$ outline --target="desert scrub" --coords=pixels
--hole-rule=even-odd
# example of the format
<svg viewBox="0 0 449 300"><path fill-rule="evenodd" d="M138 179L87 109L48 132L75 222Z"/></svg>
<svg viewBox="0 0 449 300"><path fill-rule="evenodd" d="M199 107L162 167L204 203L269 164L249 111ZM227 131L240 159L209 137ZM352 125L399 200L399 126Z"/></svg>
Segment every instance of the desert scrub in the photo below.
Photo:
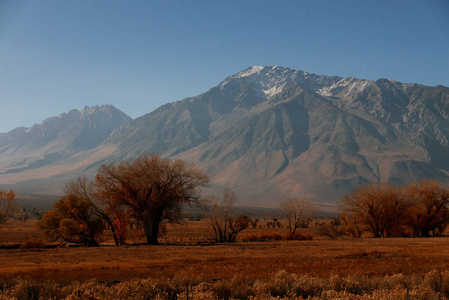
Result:
<svg viewBox="0 0 449 300"><path fill-rule="evenodd" d="M276 272L267 280L259 280L253 281L238 277L228 280L175 277L171 279L147 279L131 280L123 282L102 282L92 281L68 283L64 285L53 283L37 283L27 279L18 279L17 281L0 284L0 299L100 299L202 299L206 300L223 299L245 299L249 300L264 299L308 299L312 300L331 299L355 299L359 300L390 299L409 299L413 300L436 299L448 299L449 285L449 271L432 271L422 276L406 276L399 274L382 277L354 276L346 276L332 275L328 277L320 277L294 274L283 271Z"/></svg>

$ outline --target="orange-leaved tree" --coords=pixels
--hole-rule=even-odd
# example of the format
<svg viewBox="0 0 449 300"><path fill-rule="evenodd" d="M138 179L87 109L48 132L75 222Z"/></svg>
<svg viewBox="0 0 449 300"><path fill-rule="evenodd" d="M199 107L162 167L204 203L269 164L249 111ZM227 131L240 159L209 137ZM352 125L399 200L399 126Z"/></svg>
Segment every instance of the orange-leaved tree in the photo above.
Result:
<svg viewBox="0 0 449 300"><path fill-rule="evenodd" d="M72 243L81 244L85 246L98 246L100 239L105 227L103 220L96 215L92 207L92 203L85 199L81 199L72 194L61 199L54 204L55 209L44 214L41 219L35 223L40 232L49 240L53 242Z"/></svg>
<svg viewBox="0 0 449 300"><path fill-rule="evenodd" d="M432 234L437 236L441 235L449 222L449 211L448 207L449 201L449 190L441 185L442 184L435 180L424 180L426 181L416 182L411 184L404 189L404 192L409 202L409 207L406 213L406 224L412 229L412 235L416 237L423 236L429 236Z"/></svg>

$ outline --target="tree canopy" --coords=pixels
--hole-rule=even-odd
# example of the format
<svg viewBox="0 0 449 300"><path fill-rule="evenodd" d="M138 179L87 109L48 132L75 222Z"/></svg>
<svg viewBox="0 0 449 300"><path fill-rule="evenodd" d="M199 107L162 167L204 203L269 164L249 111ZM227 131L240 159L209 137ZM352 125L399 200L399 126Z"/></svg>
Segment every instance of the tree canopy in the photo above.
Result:
<svg viewBox="0 0 449 300"><path fill-rule="evenodd" d="M194 166L181 160L171 160L167 158L162 158L156 154L144 154L131 161L121 161L101 165L95 180L98 193L104 199L108 199L109 206L127 211L141 224L148 244L157 244L161 228L168 222L177 223L181 222L181 212L182 206L192 204L200 199L200 188L206 186L209 180L207 175Z"/></svg>

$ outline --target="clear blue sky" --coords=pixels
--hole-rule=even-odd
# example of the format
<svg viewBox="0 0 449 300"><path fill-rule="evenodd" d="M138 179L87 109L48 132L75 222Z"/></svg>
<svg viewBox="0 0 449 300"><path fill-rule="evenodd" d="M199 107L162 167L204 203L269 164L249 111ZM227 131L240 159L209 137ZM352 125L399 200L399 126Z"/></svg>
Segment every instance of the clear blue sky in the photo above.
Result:
<svg viewBox="0 0 449 300"><path fill-rule="evenodd" d="M116 0L0 0L0 132L6 132L18 126L29 126L74 108L81 109L86 105L111 104L134 118L152 111L161 105L205 92L228 76L253 65L280 65L318 74L370 79L387 78L405 82L415 82L433 86L439 84L449 86L449 0L352 0L295 0L184 1Z"/></svg>

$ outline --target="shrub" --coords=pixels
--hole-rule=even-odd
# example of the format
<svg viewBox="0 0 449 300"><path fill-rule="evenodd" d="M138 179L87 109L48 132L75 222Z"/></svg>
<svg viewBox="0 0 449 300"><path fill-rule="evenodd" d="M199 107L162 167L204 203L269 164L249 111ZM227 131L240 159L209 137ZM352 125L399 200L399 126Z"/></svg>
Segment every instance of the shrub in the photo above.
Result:
<svg viewBox="0 0 449 300"><path fill-rule="evenodd" d="M33 238L29 238L26 242L22 243L20 248L23 249L39 249L44 248L45 245L41 238L37 237L31 237Z"/></svg>
<svg viewBox="0 0 449 300"><path fill-rule="evenodd" d="M30 280L22 280L15 286L12 294L15 297L19 300L38 300L39 298L40 293L41 289L41 286L35 283Z"/></svg>
<svg viewBox="0 0 449 300"><path fill-rule="evenodd" d="M221 299L240 299L244 300L249 299L254 299L255 295L256 295L254 289L253 283L247 282L249 281L236 276L229 280L219 280L214 283L211 288L214 293Z"/></svg>
<svg viewBox="0 0 449 300"><path fill-rule="evenodd" d="M313 238L312 234L306 233L293 233L295 234L289 233L284 234L274 233L260 233L258 234L249 234L245 235L242 239L243 242L258 242L269 241L290 240L312 240Z"/></svg>
<svg viewBox="0 0 449 300"><path fill-rule="evenodd" d="M284 235L284 239L287 240L312 240L313 238L313 236L311 234L307 233L298 233L290 234L292 233L288 233Z"/></svg>
<svg viewBox="0 0 449 300"><path fill-rule="evenodd" d="M252 242L259 241L259 235L255 234L246 234L242 239L243 242Z"/></svg>
<svg viewBox="0 0 449 300"><path fill-rule="evenodd" d="M322 223L318 224L319 226L319 231L321 235L326 236L334 240L346 234L345 228L340 219L336 218L333 219L333 220L328 223Z"/></svg>
<svg viewBox="0 0 449 300"><path fill-rule="evenodd" d="M207 283L203 282L196 286L190 287L185 292L178 294L178 299L180 300L197 299L201 299L216 300L220 299L211 289L211 285Z"/></svg>

